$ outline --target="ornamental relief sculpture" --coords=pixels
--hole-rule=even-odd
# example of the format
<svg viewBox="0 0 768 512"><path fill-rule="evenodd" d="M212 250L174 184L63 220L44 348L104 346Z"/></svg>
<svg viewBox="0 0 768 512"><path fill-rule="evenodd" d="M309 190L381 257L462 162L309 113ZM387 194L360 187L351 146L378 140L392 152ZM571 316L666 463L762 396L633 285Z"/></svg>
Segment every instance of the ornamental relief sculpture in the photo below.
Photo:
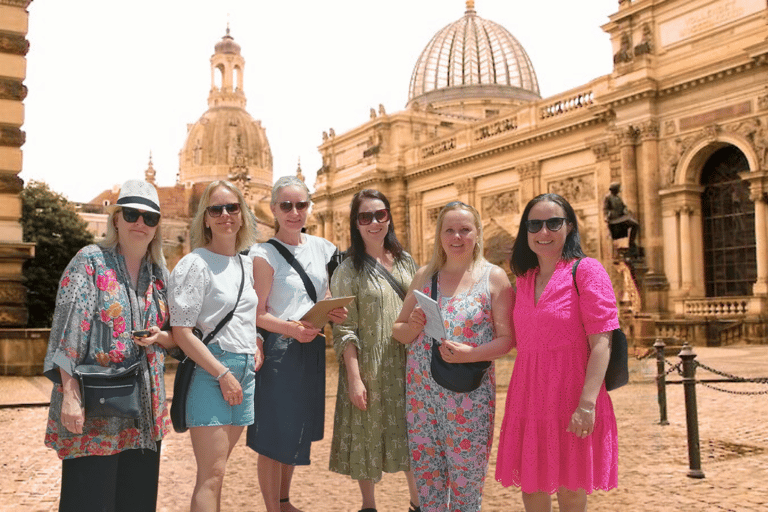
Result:
<svg viewBox="0 0 768 512"><path fill-rule="evenodd" d="M503 216L520 212L520 191L516 189L493 195L483 196L481 200L481 218L486 219L498 216Z"/></svg>
<svg viewBox="0 0 768 512"><path fill-rule="evenodd" d="M599 254L598 240L596 234L600 232L600 226L597 225L597 216L587 216L583 209L574 209L579 226L579 233L580 235L582 248L587 255L595 255Z"/></svg>
<svg viewBox="0 0 768 512"><path fill-rule="evenodd" d="M345 221L348 221L348 216L341 212L335 211L337 212L333 212L333 243L339 247L345 247L349 246L345 243L348 235L348 228L345 229Z"/></svg>
<svg viewBox="0 0 768 512"><path fill-rule="evenodd" d="M527 162L516 167L519 174L521 180L531 179L535 179L540 177L540 161L533 161L531 162Z"/></svg>
<svg viewBox="0 0 768 512"><path fill-rule="evenodd" d="M459 194L466 194L474 191L474 187L475 183L473 178L466 178L464 179L460 179L455 181L454 185L456 189Z"/></svg>
<svg viewBox="0 0 768 512"><path fill-rule="evenodd" d="M437 218L442 207L438 205L438 207L427 208L425 212L425 234L433 233L436 228L437 222Z"/></svg>
<svg viewBox="0 0 768 512"><path fill-rule="evenodd" d="M564 197L571 203L578 203L596 200L595 179L594 172L587 174L566 178L561 180L548 183L548 192L552 193L556 193Z"/></svg>
<svg viewBox="0 0 768 512"><path fill-rule="evenodd" d="M654 140L658 138L660 130L660 126L658 121L654 120L650 120L641 124L638 128L638 133L641 140Z"/></svg>
<svg viewBox="0 0 768 512"><path fill-rule="evenodd" d="M757 97L757 101L758 109L762 111L763 110L768 110L768 94Z"/></svg>
<svg viewBox="0 0 768 512"><path fill-rule="evenodd" d="M768 167L768 117L757 118L757 117L728 125L722 128L723 132L737 134L745 139L751 144L757 159L757 163L762 171Z"/></svg>

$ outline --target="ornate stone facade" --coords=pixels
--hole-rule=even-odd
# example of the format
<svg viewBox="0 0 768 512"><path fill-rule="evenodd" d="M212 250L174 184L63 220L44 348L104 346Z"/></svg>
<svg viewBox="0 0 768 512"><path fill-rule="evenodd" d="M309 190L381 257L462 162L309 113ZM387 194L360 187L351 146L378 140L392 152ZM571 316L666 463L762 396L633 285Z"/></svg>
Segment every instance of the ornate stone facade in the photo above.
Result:
<svg viewBox="0 0 768 512"><path fill-rule="evenodd" d="M467 109L491 93L457 87L430 95L436 103L411 98L405 111L375 115L350 132L324 137L320 149L324 164L316 182L315 213L346 212L351 196L362 187L376 186L394 202L405 204L405 214L394 219L398 235L421 265L431 256L436 215L445 203L458 199L476 205L482 214L486 234L486 253L494 243L493 261L505 252L499 241L510 245L516 235L523 206L534 196L549 191L564 194L575 207L581 228L583 245L588 254L602 260L613 276L619 298L632 296L629 331L638 343L651 343L657 333L705 333L713 317L763 326L768 313L768 126L766 84L768 80L768 10L761 0L671 0L664 2L621 2L602 29L610 35L614 65L613 72L572 90L548 98L518 97L516 104L493 103L492 110ZM754 281L748 296L725 298L706 290L716 276L706 261L712 251L702 233L710 229L704 205L712 189L705 175L713 155L724 148L741 155L747 164L738 175L749 187L754 207L754 228L747 238L754 240ZM639 242L645 252L631 273L613 258L617 253L603 220L602 201L612 180L622 183L622 198L641 223ZM749 329L750 342L767 342L764 327ZM379 140L376 154L362 154L365 140ZM739 309L703 306L735 302L745 305ZM340 239L327 222L324 237ZM698 343L718 341L714 339L691 339ZM633 275L638 288L627 287ZM469 13L456 24L466 24Z"/></svg>

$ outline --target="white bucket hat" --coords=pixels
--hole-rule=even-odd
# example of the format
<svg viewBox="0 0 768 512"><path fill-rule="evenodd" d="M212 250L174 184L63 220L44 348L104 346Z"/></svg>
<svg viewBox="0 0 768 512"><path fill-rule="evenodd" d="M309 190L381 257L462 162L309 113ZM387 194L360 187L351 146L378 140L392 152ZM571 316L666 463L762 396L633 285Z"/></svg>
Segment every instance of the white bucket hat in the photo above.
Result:
<svg viewBox="0 0 768 512"><path fill-rule="evenodd" d="M128 207L160 214L159 198L155 187L151 184L142 180L128 180L122 186L116 203L107 208L113 209L117 207Z"/></svg>

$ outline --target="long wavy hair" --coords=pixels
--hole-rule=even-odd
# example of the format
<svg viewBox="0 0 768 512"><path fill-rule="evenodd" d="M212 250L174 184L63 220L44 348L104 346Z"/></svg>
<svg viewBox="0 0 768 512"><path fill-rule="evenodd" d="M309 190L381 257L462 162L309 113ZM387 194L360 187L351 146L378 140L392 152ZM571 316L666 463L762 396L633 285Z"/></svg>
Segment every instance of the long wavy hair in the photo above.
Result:
<svg viewBox="0 0 768 512"><path fill-rule="evenodd" d="M381 200L384 204L386 209L390 210L390 204L386 196L378 190L370 189L364 189L354 195L350 205L350 214L349 219L351 244L347 252L347 256L352 258L354 267L358 272L362 270L364 265L364 258L366 253L364 241L357 225L357 218L362 202L366 199ZM395 260L399 260L403 254L404 250L395 233L394 226L394 221L390 212L390 218L388 230L384 240L384 248L391 253Z"/></svg>
<svg viewBox="0 0 768 512"><path fill-rule="evenodd" d="M222 187L233 193L237 197L242 217L242 224L236 236L236 251L239 252L249 248L255 243L257 235L257 228L255 216L246 203L242 192L233 184L226 180L215 180L208 185L201 196L196 213L190 226L190 244L192 249L203 247L209 244L212 239L212 232L205 224L205 214L212 194L215 189Z"/></svg>
<svg viewBox="0 0 768 512"><path fill-rule="evenodd" d="M279 178L275 183L272 189L271 198L271 205L274 206L278 201L278 195L283 188L294 186L301 188L306 192L307 199L310 203L307 212L307 217L311 211L312 204L309 189L305 183L296 176L290 175ZM277 218L275 218L275 234L278 232L280 227Z"/></svg>
<svg viewBox="0 0 768 512"><path fill-rule="evenodd" d="M586 257L581 246L577 217L572 207L564 197L554 193L546 193L538 196L529 201L524 210L521 218L517 237L513 245L510 265L516 276L521 276L530 270L539 266L538 258L528 244L527 221L532 207L541 202L547 201L555 203L565 211L566 223L572 226L571 232L567 235L562 252L561 259L566 261Z"/></svg>
<svg viewBox="0 0 768 512"><path fill-rule="evenodd" d="M474 224L477 231L477 240L473 252L473 264L484 261L482 221L478 211L470 205L459 201L453 201L444 206L439 213L436 223L434 246L432 257L430 261L427 265L425 276L430 277L441 269L447 261L447 256L441 242L441 233L445 216L448 212L460 209L470 212L472 215Z"/></svg>
<svg viewBox="0 0 768 512"><path fill-rule="evenodd" d="M148 246L147 251L152 262L161 268L166 268L166 262L162 248L162 214L160 220L156 228L154 237L150 242ZM110 209L107 221L107 231L105 237L99 244L102 248L115 249L119 242L118 232L116 226L116 215L121 212L122 208L118 206Z"/></svg>

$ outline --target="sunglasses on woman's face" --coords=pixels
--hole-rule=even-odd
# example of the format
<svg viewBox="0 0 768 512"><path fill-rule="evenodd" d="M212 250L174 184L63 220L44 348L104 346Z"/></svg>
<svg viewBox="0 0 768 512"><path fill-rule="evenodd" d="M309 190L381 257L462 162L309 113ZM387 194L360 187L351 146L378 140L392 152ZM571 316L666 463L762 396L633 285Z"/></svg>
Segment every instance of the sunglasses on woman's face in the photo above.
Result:
<svg viewBox="0 0 768 512"><path fill-rule="evenodd" d="M552 232L558 231L562 228L564 224L567 219L560 217L553 217L545 220L531 219L527 220L526 225L529 233L536 233L540 231L545 224L547 229Z"/></svg>
<svg viewBox="0 0 768 512"><path fill-rule="evenodd" d="M285 201L277 203L281 210L285 213L291 212L294 208L294 206L298 213L308 208L309 204L309 201L300 201L298 202Z"/></svg>
<svg viewBox="0 0 768 512"><path fill-rule="evenodd" d="M142 212L136 209L128 207L124 207L121 209L123 218L128 223L134 223L138 221L139 217L142 217L145 225L149 227L154 227L158 225L160 218L160 214L146 211Z"/></svg>
<svg viewBox="0 0 768 512"><path fill-rule="evenodd" d="M370 225L375 218L377 223L384 223L390 219L390 213L388 209L381 209L371 212L359 212L357 215L357 222L361 225Z"/></svg>
<svg viewBox="0 0 768 512"><path fill-rule="evenodd" d="M211 217L220 217L225 210L230 215L237 214L240 210L240 203L228 203L230 204L214 205L205 208Z"/></svg>

